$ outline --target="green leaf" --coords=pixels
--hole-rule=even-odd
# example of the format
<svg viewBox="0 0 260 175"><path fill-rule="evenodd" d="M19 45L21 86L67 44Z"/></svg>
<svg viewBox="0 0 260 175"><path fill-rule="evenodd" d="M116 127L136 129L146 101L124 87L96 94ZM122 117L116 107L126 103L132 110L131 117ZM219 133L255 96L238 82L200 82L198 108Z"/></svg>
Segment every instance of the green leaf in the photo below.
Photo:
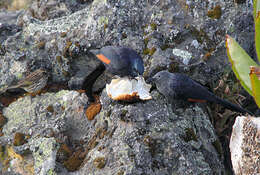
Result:
<svg viewBox="0 0 260 175"><path fill-rule="evenodd" d="M254 0L254 11L255 27L255 43L256 51L259 62L260 62L260 0Z"/></svg>
<svg viewBox="0 0 260 175"><path fill-rule="evenodd" d="M250 69L250 78L252 86L253 96L255 100L255 101L259 108L260 108L260 67L251 66Z"/></svg>
<svg viewBox="0 0 260 175"><path fill-rule="evenodd" d="M241 84L250 95L253 95L252 90L251 83L249 75L250 71L250 66L257 66L257 65L250 57L245 51L244 49L240 47L240 46L233 38L228 35L226 35L226 45L228 58L232 65L232 69Z"/></svg>
<svg viewBox="0 0 260 175"><path fill-rule="evenodd" d="M254 22L256 18L256 11L257 1L259 0L253 0L253 12Z"/></svg>

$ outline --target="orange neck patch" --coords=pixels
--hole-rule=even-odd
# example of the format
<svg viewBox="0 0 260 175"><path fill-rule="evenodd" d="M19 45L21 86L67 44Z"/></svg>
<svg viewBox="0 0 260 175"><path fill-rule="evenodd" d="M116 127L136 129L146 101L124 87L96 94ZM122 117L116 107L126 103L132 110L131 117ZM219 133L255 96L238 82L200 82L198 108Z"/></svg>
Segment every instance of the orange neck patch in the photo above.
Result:
<svg viewBox="0 0 260 175"><path fill-rule="evenodd" d="M108 64L112 61L110 60L102 54L97 54L99 55L96 55L98 59L105 63L106 64Z"/></svg>
<svg viewBox="0 0 260 175"><path fill-rule="evenodd" d="M207 100L197 99L188 98L188 101L191 102L196 102L205 103L206 101Z"/></svg>

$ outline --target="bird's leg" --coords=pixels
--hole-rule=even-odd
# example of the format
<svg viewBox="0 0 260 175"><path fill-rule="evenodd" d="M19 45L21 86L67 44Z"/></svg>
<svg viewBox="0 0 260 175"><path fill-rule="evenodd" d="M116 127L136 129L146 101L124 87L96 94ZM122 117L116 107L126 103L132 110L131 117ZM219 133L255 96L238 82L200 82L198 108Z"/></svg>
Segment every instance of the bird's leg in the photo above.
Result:
<svg viewBox="0 0 260 175"><path fill-rule="evenodd" d="M93 95L92 89L94 84L97 79L105 70L105 67L101 62L100 65L91 73L86 77L85 77L82 87L82 89L86 90L86 94L90 102L94 102L95 100L95 99Z"/></svg>

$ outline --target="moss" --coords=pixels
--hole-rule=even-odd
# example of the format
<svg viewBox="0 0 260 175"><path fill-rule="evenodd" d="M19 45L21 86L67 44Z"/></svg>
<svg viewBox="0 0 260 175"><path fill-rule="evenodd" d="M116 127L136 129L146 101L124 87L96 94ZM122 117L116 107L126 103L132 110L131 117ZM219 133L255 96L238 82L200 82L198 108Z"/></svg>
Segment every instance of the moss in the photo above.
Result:
<svg viewBox="0 0 260 175"><path fill-rule="evenodd" d="M123 39L127 38L127 34L126 33L122 33L122 37Z"/></svg>
<svg viewBox="0 0 260 175"><path fill-rule="evenodd" d="M213 9L208 11L207 16L213 19L219 19L221 17L222 13L220 5L217 5L217 6L213 8Z"/></svg>
<svg viewBox="0 0 260 175"><path fill-rule="evenodd" d="M247 1L245 0L234 0L235 3L240 4L245 3Z"/></svg>
<svg viewBox="0 0 260 175"><path fill-rule="evenodd" d="M173 72L179 72L179 63L175 61L176 62L171 62L169 66L169 70L168 68L169 72L175 73Z"/></svg>
<svg viewBox="0 0 260 175"><path fill-rule="evenodd" d="M193 27L192 26L191 33L201 45L204 41L209 43L210 42L211 42L208 36L207 37L207 33L205 31L201 29L202 30L197 30L197 29Z"/></svg>
<svg viewBox="0 0 260 175"><path fill-rule="evenodd" d="M10 164L9 165L10 159L11 161L9 154L8 156L7 146L0 145L0 162L2 165L2 171L5 171L9 168Z"/></svg>
<svg viewBox="0 0 260 175"><path fill-rule="evenodd" d="M63 63L62 62L62 57L60 56L56 56L56 59L59 64Z"/></svg>
<svg viewBox="0 0 260 175"><path fill-rule="evenodd" d="M156 144L156 140L151 137L152 136L146 135L143 140L144 144L149 147L149 150L152 156L155 156L156 151L157 153L156 149L157 145Z"/></svg>
<svg viewBox="0 0 260 175"><path fill-rule="evenodd" d="M72 42L71 41L67 41L65 47L63 51L63 55L65 58L69 57L69 49L72 44Z"/></svg>
<svg viewBox="0 0 260 175"><path fill-rule="evenodd" d="M70 73L68 71L64 70L62 70L62 74L66 77L69 77L70 75Z"/></svg>
<svg viewBox="0 0 260 175"><path fill-rule="evenodd" d="M3 116L1 112L0 113L0 128L4 126L4 125L7 121L5 117Z"/></svg>
<svg viewBox="0 0 260 175"><path fill-rule="evenodd" d="M79 151L75 152L72 156L71 155L67 161L65 161L63 165L65 166L68 171L74 171L78 170L83 161L83 160L80 156L81 152L82 153L81 151Z"/></svg>
<svg viewBox="0 0 260 175"><path fill-rule="evenodd" d="M94 159L93 163L96 168L101 169L105 167L106 161L104 157L98 157Z"/></svg>
<svg viewBox="0 0 260 175"><path fill-rule="evenodd" d="M47 175L57 175L57 174L54 169L49 169L47 173ZM33 170L33 172L34 172L34 171Z"/></svg>
<svg viewBox="0 0 260 175"><path fill-rule="evenodd" d="M75 43L76 48L77 47L80 48L80 44L77 40Z"/></svg>
<svg viewBox="0 0 260 175"><path fill-rule="evenodd" d="M185 130L185 134L186 134L183 138L185 142L188 142L192 140L194 141L198 141L196 134L192 128L186 128Z"/></svg>
<svg viewBox="0 0 260 175"><path fill-rule="evenodd" d="M124 175L124 171L122 170L121 170L117 172L117 175Z"/></svg>
<svg viewBox="0 0 260 175"><path fill-rule="evenodd" d="M144 42L145 46L147 46L150 39L151 38L147 37L145 39L144 37Z"/></svg>
<svg viewBox="0 0 260 175"><path fill-rule="evenodd" d="M169 46L171 45L165 44L159 47L163 50L163 51L171 47Z"/></svg>
<svg viewBox="0 0 260 175"><path fill-rule="evenodd" d="M108 26L108 24L104 24L104 30L106 30Z"/></svg>
<svg viewBox="0 0 260 175"><path fill-rule="evenodd" d="M37 48L40 49L44 49L46 42L45 41L41 41L37 43Z"/></svg>
<svg viewBox="0 0 260 175"><path fill-rule="evenodd" d="M67 33L68 32L61 32L60 36L63 38L64 37L66 37Z"/></svg>
<svg viewBox="0 0 260 175"><path fill-rule="evenodd" d="M125 116L127 115L128 111L123 109L121 112L119 118L120 116L120 120L125 121L126 121Z"/></svg>
<svg viewBox="0 0 260 175"><path fill-rule="evenodd" d="M222 146L219 140L215 140L217 141L212 142L212 144L220 156L221 155L223 154L222 147Z"/></svg>
<svg viewBox="0 0 260 175"><path fill-rule="evenodd" d="M1 137L5 134L2 132L3 128L0 128L0 137Z"/></svg>
<svg viewBox="0 0 260 175"><path fill-rule="evenodd" d="M112 110L108 110L106 113L106 117L110 118L108 117L110 117L112 112L110 111Z"/></svg>
<svg viewBox="0 0 260 175"><path fill-rule="evenodd" d="M17 132L18 133L15 133L13 144L14 146L18 146L22 145L26 143L25 134Z"/></svg>
<svg viewBox="0 0 260 175"><path fill-rule="evenodd" d="M123 109L121 112L121 116L126 116L126 115L128 112L128 110Z"/></svg>
<svg viewBox="0 0 260 175"><path fill-rule="evenodd" d="M143 51L144 56L145 55L148 55L150 51L148 48L145 48Z"/></svg>
<svg viewBox="0 0 260 175"><path fill-rule="evenodd" d="M60 147L57 152L57 161L61 163L64 163L64 161L68 160L69 157L72 156L72 152L70 148L65 144L63 143Z"/></svg>
<svg viewBox="0 0 260 175"><path fill-rule="evenodd" d="M98 147L98 151L100 151L104 149L105 147L106 146L102 145Z"/></svg>
<svg viewBox="0 0 260 175"><path fill-rule="evenodd" d="M152 47L149 52L149 55L152 56L156 50L156 48L154 47Z"/></svg>
<svg viewBox="0 0 260 175"><path fill-rule="evenodd" d="M0 160L1 162L5 160L6 152L6 150L4 146L0 145Z"/></svg>
<svg viewBox="0 0 260 175"><path fill-rule="evenodd" d="M112 137L114 133L117 128L118 127L114 127L110 133L109 136L109 138L113 138Z"/></svg>
<svg viewBox="0 0 260 175"><path fill-rule="evenodd" d="M96 134L93 136L92 137L88 143L87 148L89 150L93 149L94 148L98 145L98 143L96 139L97 139L97 134L98 136L97 132L99 131L96 131Z"/></svg>
<svg viewBox="0 0 260 175"><path fill-rule="evenodd" d="M151 23L150 26L152 30L157 30L157 24L155 23Z"/></svg>
<svg viewBox="0 0 260 175"><path fill-rule="evenodd" d="M47 111L53 113L54 111L54 109L52 105L49 105L46 109Z"/></svg>
<svg viewBox="0 0 260 175"><path fill-rule="evenodd" d="M145 145L150 146L152 143L152 138L148 135L144 137L143 141Z"/></svg>

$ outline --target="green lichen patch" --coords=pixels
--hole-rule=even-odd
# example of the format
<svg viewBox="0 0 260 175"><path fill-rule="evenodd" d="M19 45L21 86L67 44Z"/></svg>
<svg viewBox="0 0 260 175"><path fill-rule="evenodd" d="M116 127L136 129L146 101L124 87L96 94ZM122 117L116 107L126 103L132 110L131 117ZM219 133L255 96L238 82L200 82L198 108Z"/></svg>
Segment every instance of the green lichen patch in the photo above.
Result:
<svg viewBox="0 0 260 175"><path fill-rule="evenodd" d="M157 24L155 23L151 23L150 26L152 30L157 30Z"/></svg>
<svg viewBox="0 0 260 175"><path fill-rule="evenodd" d="M150 55L151 56L155 53L156 49L157 48L153 47L150 49L148 48L144 49L143 54L146 55Z"/></svg>

